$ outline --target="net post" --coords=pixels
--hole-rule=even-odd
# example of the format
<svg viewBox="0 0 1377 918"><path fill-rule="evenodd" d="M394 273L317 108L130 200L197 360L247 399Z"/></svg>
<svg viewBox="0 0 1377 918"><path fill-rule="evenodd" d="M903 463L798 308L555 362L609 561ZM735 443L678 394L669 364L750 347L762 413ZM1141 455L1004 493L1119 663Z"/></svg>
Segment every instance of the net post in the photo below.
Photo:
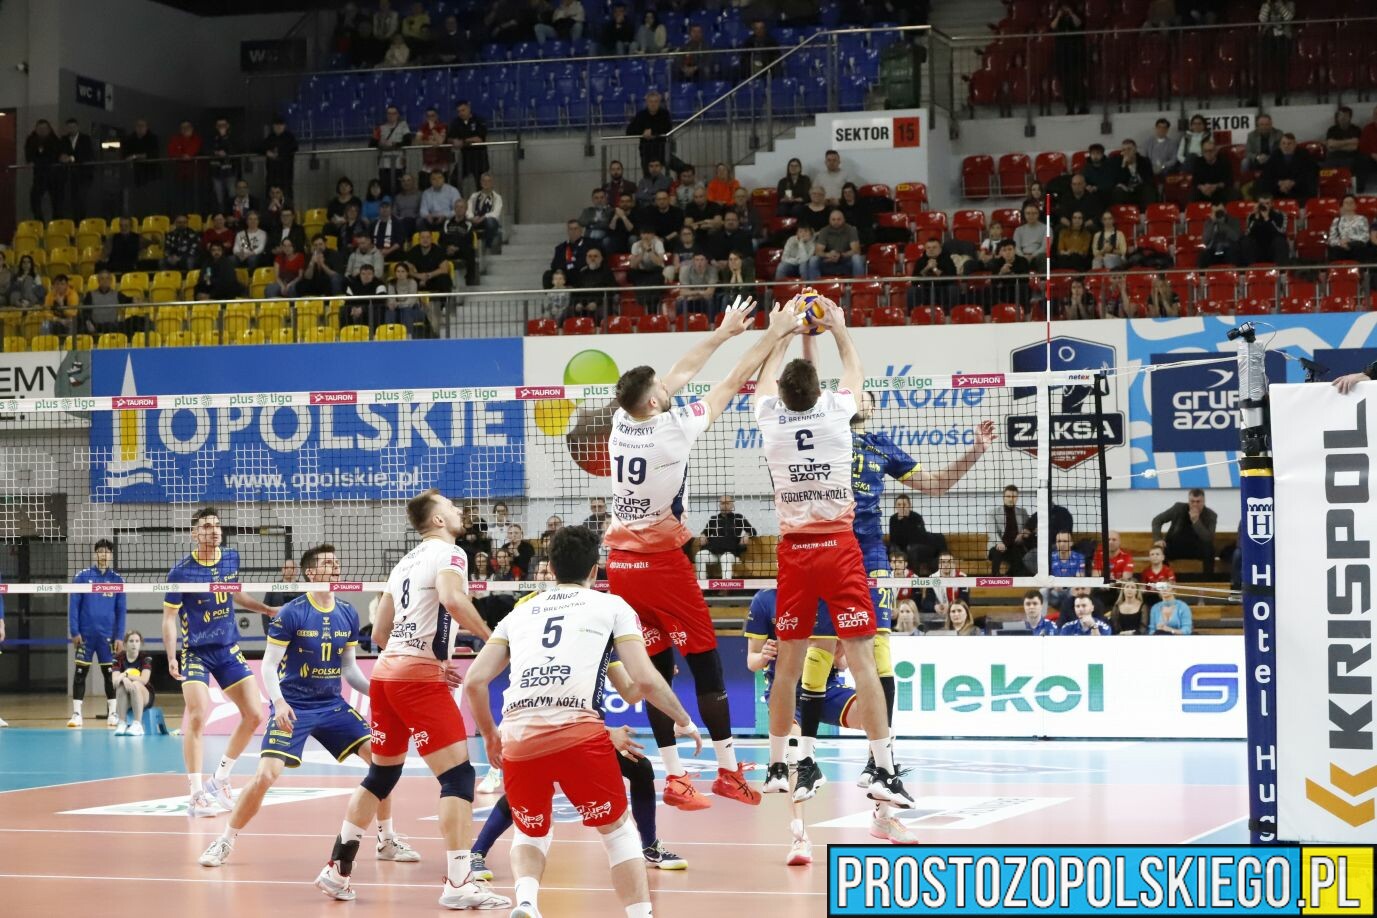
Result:
<svg viewBox="0 0 1377 918"><path fill-rule="evenodd" d="M1109 530L1108 509L1108 480L1105 448L1103 399L1108 393L1108 374L1106 370L1100 370L1095 375L1093 393L1095 412L1097 461L1099 474L1098 479L1100 510L1100 550L1102 561L1101 573L1106 583L1112 582L1112 565L1108 550L1108 534Z"/></svg>
<svg viewBox="0 0 1377 918"><path fill-rule="evenodd" d="M1040 376L1038 396L1036 400L1036 440L1038 461L1036 465L1038 472L1037 507L1038 521L1035 536L1036 549L1038 553L1035 582L1042 587L1049 586L1051 578L1049 562L1051 547L1049 537L1051 508L1051 418L1052 376L1049 363Z"/></svg>
<svg viewBox="0 0 1377 918"><path fill-rule="evenodd" d="M1242 680L1246 697L1248 756L1249 835L1251 845L1277 844L1276 697L1275 611L1274 486L1266 389L1265 347L1257 341L1252 323L1245 323L1229 333L1229 339L1237 342L1242 460L1240 466L1240 542L1246 671Z"/></svg>

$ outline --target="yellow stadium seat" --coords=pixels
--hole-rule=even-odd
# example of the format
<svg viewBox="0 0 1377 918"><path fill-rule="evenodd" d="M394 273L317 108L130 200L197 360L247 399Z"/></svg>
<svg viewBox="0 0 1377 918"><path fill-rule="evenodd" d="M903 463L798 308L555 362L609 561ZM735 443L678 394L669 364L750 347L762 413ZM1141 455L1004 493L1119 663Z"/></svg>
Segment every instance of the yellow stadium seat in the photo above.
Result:
<svg viewBox="0 0 1377 918"><path fill-rule="evenodd" d="M235 271L237 280L243 287L247 288L250 281L250 276L247 268L241 267L236 267Z"/></svg>
<svg viewBox="0 0 1377 918"><path fill-rule="evenodd" d="M82 248L78 257L78 264L77 268L80 273L87 276L94 274L97 266L103 259L103 251L99 246Z"/></svg>
<svg viewBox="0 0 1377 918"><path fill-rule="evenodd" d="M279 344L290 344L294 342L293 331L290 327L282 327L273 331L269 339L270 343Z"/></svg>
<svg viewBox="0 0 1377 918"><path fill-rule="evenodd" d="M332 234L325 237L327 249L333 251L338 251L339 247L339 242L338 237Z"/></svg>
<svg viewBox="0 0 1377 918"><path fill-rule="evenodd" d="M328 213L326 208L311 208L306 210L302 222L307 225L312 224L323 224L328 222Z"/></svg>
<svg viewBox="0 0 1377 918"><path fill-rule="evenodd" d="M326 225L322 223L303 223L303 232L308 244L313 240L315 236L323 233Z"/></svg>
<svg viewBox="0 0 1377 918"><path fill-rule="evenodd" d="M18 255L27 254L41 253L41 239L37 237L22 236L15 238L13 245L14 250Z"/></svg>
<svg viewBox="0 0 1377 918"><path fill-rule="evenodd" d="M139 230L142 235L155 235L160 243L170 230L171 222L167 215L149 215L144 218Z"/></svg>
<svg viewBox="0 0 1377 918"><path fill-rule="evenodd" d="M339 333L339 340L342 342L366 342L370 340L370 331L368 326L364 325L350 325L342 328Z"/></svg>
<svg viewBox="0 0 1377 918"><path fill-rule="evenodd" d="M46 322L55 318L52 312L45 310L38 310L34 311L26 311L23 316L21 324L21 334L30 339L40 334L42 325Z"/></svg>
<svg viewBox="0 0 1377 918"><path fill-rule="evenodd" d="M146 294L150 285L150 280L147 272L137 271L125 272L120 278L119 285L120 292L127 293L136 292L140 294Z"/></svg>
<svg viewBox="0 0 1377 918"><path fill-rule="evenodd" d="M93 336L88 334L79 334L74 336L70 335L64 337L62 345L62 350L67 351L88 351L93 349L95 345Z"/></svg>
<svg viewBox="0 0 1377 918"><path fill-rule="evenodd" d="M45 270L48 262L47 254L43 249L36 248L28 251L21 251L20 254L26 254L30 256L34 263L35 269L41 273Z"/></svg>
<svg viewBox="0 0 1377 918"><path fill-rule="evenodd" d="M150 289L148 299L154 303L167 303L176 301L183 298L179 289L154 286Z"/></svg>
<svg viewBox="0 0 1377 918"><path fill-rule="evenodd" d="M254 270L249 286L251 299L264 299L267 286L277 281L276 267L262 267Z"/></svg>
<svg viewBox="0 0 1377 918"><path fill-rule="evenodd" d="M199 234L203 231L205 225L202 216L198 214L185 214L188 224L188 228Z"/></svg>
<svg viewBox="0 0 1377 918"><path fill-rule="evenodd" d="M195 295L195 288L199 280L199 269L192 269L187 271L183 281L183 290L182 288L183 299L190 300L194 299Z"/></svg>
<svg viewBox="0 0 1377 918"><path fill-rule="evenodd" d="M104 333L99 336L96 345L98 349L122 349L129 347L129 342L126 336L122 333Z"/></svg>
<svg viewBox="0 0 1377 918"><path fill-rule="evenodd" d="M302 326L298 331L298 341L305 343L333 343L339 339L335 328L314 326Z"/></svg>
<svg viewBox="0 0 1377 918"><path fill-rule="evenodd" d="M189 329L199 339L201 335L218 330L222 305L218 303L201 303L192 307Z"/></svg>
<svg viewBox="0 0 1377 918"><path fill-rule="evenodd" d="M23 316L23 312L20 308L0 307L0 337L6 337L17 336L20 332Z"/></svg>
<svg viewBox="0 0 1377 918"><path fill-rule="evenodd" d="M23 337L11 335L6 335L3 339L3 350L7 353L26 352L28 349L28 340Z"/></svg>
<svg viewBox="0 0 1377 918"><path fill-rule="evenodd" d="M79 251L100 250L102 246L102 237L95 234L79 232L75 238L75 246Z"/></svg>
<svg viewBox="0 0 1377 918"><path fill-rule="evenodd" d="M249 329L255 314L255 308L251 303L228 303L224 312L223 324L224 340L228 343L237 343L244 333Z"/></svg>
<svg viewBox="0 0 1377 918"><path fill-rule="evenodd" d="M41 239L44 234L44 226L42 222L37 220L29 220L27 221L21 221L16 228L15 238L25 237L37 239Z"/></svg>
<svg viewBox="0 0 1377 918"><path fill-rule="evenodd" d="M154 321L156 331L165 339L183 331L183 327L188 318L189 312L187 306L158 306Z"/></svg>
<svg viewBox="0 0 1377 918"><path fill-rule="evenodd" d="M69 246L62 246L50 250L46 272L49 279L61 274L71 275L75 274L79 265L79 258L76 248Z"/></svg>
<svg viewBox="0 0 1377 918"><path fill-rule="evenodd" d="M76 231L76 225L71 219L56 219L49 222L47 226L45 235L64 235L70 237L75 235Z"/></svg>
<svg viewBox="0 0 1377 918"><path fill-rule="evenodd" d="M221 342L221 337L219 331L210 331L196 335L196 343L200 346L220 346Z"/></svg>
<svg viewBox="0 0 1377 918"><path fill-rule="evenodd" d="M45 334L39 334L30 337L30 350L35 352L46 351L56 351L60 350L60 340L57 335Z"/></svg>
<svg viewBox="0 0 1377 918"><path fill-rule="evenodd" d="M129 348L153 348L162 346L162 338L156 330L149 332L136 332L130 337Z"/></svg>
<svg viewBox="0 0 1377 918"><path fill-rule="evenodd" d="M139 304L137 305L126 306L122 311L122 317L126 319L135 318L144 318L151 326L154 318L154 309L148 305Z"/></svg>
<svg viewBox="0 0 1377 918"><path fill-rule="evenodd" d="M265 335L272 335L290 324L290 305L284 301L261 303L258 307L257 327L264 331Z"/></svg>
<svg viewBox="0 0 1377 918"><path fill-rule="evenodd" d="M163 334L163 341L165 347L190 347L195 346L196 342L195 338L190 332L182 331L176 331L170 334Z"/></svg>
<svg viewBox="0 0 1377 918"><path fill-rule="evenodd" d="M298 325L305 324L312 324L319 325L325 310L324 301L317 299L305 299L295 302L295 309Z"/></svg>
<svg viewBox="0 0 1377 918"><path fill-rule="evenodd" d="M183 285L183 277L181 272L176 270L160 270L154 273L151 283L152 287L167 287L176 289L180 289Z"/></svg>
<svg viewBox="0 0 1377 918"><path fill-rule="evenodd" d="M375 340L380 341L394 341L407 340L408 336L407 327L403 324L383 324L378 327L375 334Z"/></svg>
<svg viewBox="0 0 1377 918"><path fill-rule="evenodd" d="M144 262L157 262L161 261L164 255L164 250L161 244L151 244L141 249L139 259Z"/></svg>
<svg viewBox="0 0 1377 918"><path fill-rule="evenodd" d="M227 332L226 338L226 342L230 344L255 345L261 345L267 343L263 334L260 330L252 328L244 330L241 334L236 337L230 337Z"/></svg>
<svg viewBox="0 0 1377 918"><path fill-rule="evenodd" d="M73 242L72 235L59 234L50 232L43 240L43 247L50 252L54 250L71 246Z"/></svg>
<svg viewBox="0 0 1377 918"><path fill-rule="evenodd" d="M108 233L109 229L107 222L103 218L97 217L89 217L80 221L77 228L77 233L82 234L93 234L100 237L104 237Z"/></svg>

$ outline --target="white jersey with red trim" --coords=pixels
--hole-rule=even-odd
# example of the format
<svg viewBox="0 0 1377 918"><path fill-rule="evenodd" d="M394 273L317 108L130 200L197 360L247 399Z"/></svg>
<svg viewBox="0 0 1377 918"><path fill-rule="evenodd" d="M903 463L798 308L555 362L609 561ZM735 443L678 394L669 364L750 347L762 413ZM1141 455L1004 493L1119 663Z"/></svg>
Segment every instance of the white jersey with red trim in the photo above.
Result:
<svg viewBox="0 0 1377 918"><path fill-rule="evenodd" d="M854 516L855 501L851 483L852 441L850 421L857 411L856 397L848 390L824 390L813 408L803 412L791 412L777 396L759 398L756 413L775 496L775 504L782 534L829 532L851 529Z"/></svg>
<svg viewBox="0 0 1377 918"><path fill-rule="evenodd" d="M651 553L679 548L693 536L681 520L688 498L687 474L689 456L695 441L709 426L711 419L705 402L696 401L639 421L620 408L613 415L609 447L612 475L612 517L604 540L610 548Z"/></svg>
<svg viewBox="0 0 1377 918"><path fill-rule="evenodd" d="M589 589L564 585L523 599L497 626L490 641L507 644L510 657L510 683L503 696L501 731L505 742L523 743L580 722L601 722L606 672L615 643L643 640L639 620L630 606L621 598Z"/></svg>
<svg viewBox="0 0 1377 918"><path fill-rule="evenodd" d="M395 611L393 626L385 647L379 658L379 669L402 678L413 663L442 664L450 659L455 643L455 622L440 603L436 583L440 571L451 571L458 575L463 589L467 592L467 559L461 548L439 539L427 538L413 549L395 566L388 580L388 592L391 596Z"/></svg>

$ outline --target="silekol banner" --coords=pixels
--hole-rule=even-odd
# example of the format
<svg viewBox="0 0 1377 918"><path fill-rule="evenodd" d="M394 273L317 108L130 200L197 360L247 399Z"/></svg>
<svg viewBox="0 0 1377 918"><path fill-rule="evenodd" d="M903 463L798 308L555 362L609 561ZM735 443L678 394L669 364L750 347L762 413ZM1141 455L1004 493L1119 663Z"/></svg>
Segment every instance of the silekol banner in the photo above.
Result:
<svg viewBox="0 0 1377 918"><path fill-rule="evenodd" d="M1372 467L1377 458L1377 385L1365 382L1345 397L1328 385L1274 385L1270 387L1275 470L1277 721L1276 743L1278 835L1283 841L1377 843L1377 753L1374 749L1374 679L1372 615L1377 519Z"/></svg>

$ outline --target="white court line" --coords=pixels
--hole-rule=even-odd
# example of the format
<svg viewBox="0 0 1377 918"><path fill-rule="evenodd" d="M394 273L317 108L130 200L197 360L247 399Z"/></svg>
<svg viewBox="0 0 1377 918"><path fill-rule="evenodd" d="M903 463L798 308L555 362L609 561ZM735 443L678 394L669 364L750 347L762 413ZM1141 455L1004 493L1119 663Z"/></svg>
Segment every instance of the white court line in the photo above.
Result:
<svg viewBox="0 0 1377 918"><path fill-rule="evenodd" d="M0 873L0 879L14 879L111 882L115 881L153 883L211 884L219 886L228 884L243 885L269 885L308 886L308 880L226 879L216 876L206 878L109 876L80 875L14 874ZM687 888L657 890L672 894L785 896L794 897L825 897L825 892L769 891L751 889L731 890L714 890ZM436 889L437 883L371 883L357 882L350 885L356 887ZM610 893L616 890L610 887L565 887L541 886L541 892ZM515 887L498 885L492 888L507 890Z"/></svg>
<svg viewBox="0 0 1377 918"><path fill-rule="evenodd" d="M67 787L133 778L153 776L175 775L177 772L150 772L127 775L122 775L53 784L47 784L30 787L0 790L0 794L9 794L45 790L55 788ZM0 772L1 777L7 772Z"/></svg>
<svg viewBox="0 0 1377 918"><path fill-rule="evenodd" d="M1178 844L1185 845L1190 844L1202 838L1223 830L1240 822L1246 822L1248 817L1246 816L1236 817L1211 829L1201 832L1182 841Z"/></svg>

